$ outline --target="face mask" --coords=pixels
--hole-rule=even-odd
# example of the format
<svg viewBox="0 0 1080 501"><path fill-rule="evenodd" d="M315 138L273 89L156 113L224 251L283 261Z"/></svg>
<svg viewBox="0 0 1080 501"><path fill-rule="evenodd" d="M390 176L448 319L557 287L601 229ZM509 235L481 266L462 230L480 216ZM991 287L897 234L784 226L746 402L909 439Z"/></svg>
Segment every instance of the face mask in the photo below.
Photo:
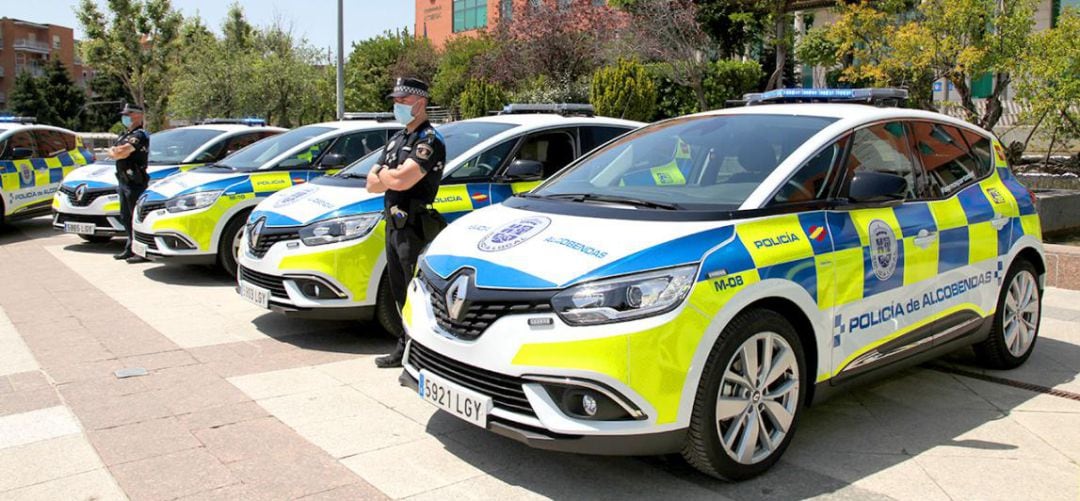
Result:
<svg viewBox="0 0 1080 501"><path fill-rule="evenodd" d="M133 122L131 117L126 115L125 115L121 117L121 121L123 125L127 128L131 128Z"/></svg>
<svg viewBox="0 0 1080 501"><path fill-rule="evenodd" d="M400 103L394 103L394 115L396 120L403 125L407 125L412 122L413 118L412 111L412 106Z"/></svg>

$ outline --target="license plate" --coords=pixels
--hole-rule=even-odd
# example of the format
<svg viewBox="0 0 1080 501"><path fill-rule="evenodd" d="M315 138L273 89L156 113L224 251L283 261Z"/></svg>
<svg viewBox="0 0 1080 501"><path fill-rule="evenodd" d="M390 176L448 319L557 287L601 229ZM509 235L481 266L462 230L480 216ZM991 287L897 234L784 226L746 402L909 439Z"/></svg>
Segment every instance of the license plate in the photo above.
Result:
<svg viewBox="0 0 1080 501"><path fill-rule="evenodd" d="M131 241L131 249L134 254L143 258L146 258L147 252L147 245L141 242L135 241Z"/></svg>
<svg viewBox="0 0 1080 501"><path fill-rule="evenodd" d="M269 303L270 291L267 289L255 286L249 283L241 281L239 284L240 295L245 299L265 309L269 309Z"/></svg>
<svg viewBox="0 0 1080 501"><path fill-rule="evenodd" d="M432 374L424 370L420 370L418 387L420 397L426 401L464 420L480 427L486 427L487 416L492 406L492 399L488 397Z"/></svg>
<svg viewBox="0 0 1080 501"><path fill-rule="evenodd" d="M71 233L85 235L94 235L97 226L93 223L65 222L64 225L64 231L67 233Z"/></svg>

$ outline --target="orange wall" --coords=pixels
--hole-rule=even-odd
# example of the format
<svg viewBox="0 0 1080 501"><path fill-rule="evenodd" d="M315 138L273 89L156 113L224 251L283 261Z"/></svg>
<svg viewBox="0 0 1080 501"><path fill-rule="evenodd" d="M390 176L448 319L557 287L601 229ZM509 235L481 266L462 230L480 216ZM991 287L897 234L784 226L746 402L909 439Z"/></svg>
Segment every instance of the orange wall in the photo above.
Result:
<svg viewBox="0 0 1080 501"><path fill-rule="evenodd" d="M436 48L441 48L449 38L463 34L474 33L479 30L472 30L455 34L453 30L453 0L415 0L415 35L422 38L426 34ZM492 29L497 24L500 0L487 0L487 29ZM515 0L515 10L518 4L524 0Z"/></svg>

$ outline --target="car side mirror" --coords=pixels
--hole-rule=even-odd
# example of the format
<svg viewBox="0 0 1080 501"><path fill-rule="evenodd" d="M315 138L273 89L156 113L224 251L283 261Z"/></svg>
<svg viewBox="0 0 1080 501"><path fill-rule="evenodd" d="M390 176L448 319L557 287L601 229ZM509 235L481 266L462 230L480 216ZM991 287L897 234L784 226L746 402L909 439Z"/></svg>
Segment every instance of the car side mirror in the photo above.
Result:
<svg viewBox="0 0 1080 501"><path fill-rule="evenodd" d="M908 189L908 183L906 178L898 175L880 172L864 171L855 174L851 181L849 189L848 196L853 202L876 202L905 199Z"/></svg>
<svg viewBox="0 0 1080 501"><path fill-rule="evenodd" d="M12 150L12 160L20 160L29 159L34 156L34 152L31 148L19 147L13 147Z"/></svg>
<svg viewBox="0 0 1080 501"><path fill-rule="evenodd" d="M540 161L519 159L512 162L506 171L503 177L508 181L531 181L542 180L544 175L544 165Z"/></svg>
<svg viewBox="0 0 1080 501"><path fill-rule="evenodd" d="M325 155L320 163L320 168L325 169L338 168L343 167L347 164L345 154L333 152Z"/></svg>

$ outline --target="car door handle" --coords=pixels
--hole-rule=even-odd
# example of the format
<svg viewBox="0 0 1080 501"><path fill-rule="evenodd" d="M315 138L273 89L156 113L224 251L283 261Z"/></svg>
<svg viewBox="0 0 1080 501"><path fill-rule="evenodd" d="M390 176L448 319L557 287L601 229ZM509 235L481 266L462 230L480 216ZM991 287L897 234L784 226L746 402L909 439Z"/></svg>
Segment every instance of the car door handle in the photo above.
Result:
<svg viewBox="0 0 1080 501"><path fill-rule="evenodd" d="M919 231L917 235L913 239L913 243L920 248L926 248L934 243L938 236L937 232L923 229Z"/></svg>
<svg viewBox="0 0 1080 501"><path fill-rule="evenodd" d="M991 220L991 224L996 230L1000 230L1008 224L1010 218L998 215L998 216Z"/></svg>

